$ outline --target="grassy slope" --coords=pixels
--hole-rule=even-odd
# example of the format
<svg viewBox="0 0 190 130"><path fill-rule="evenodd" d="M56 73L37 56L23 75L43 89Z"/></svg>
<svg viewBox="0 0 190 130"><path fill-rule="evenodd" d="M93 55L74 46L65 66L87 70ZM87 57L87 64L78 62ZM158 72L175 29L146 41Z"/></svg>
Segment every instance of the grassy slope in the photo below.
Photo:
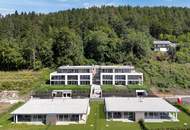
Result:
<svg viewBox="0 0 190 130"><path fill-rule="evenodd" d="M184 107L190 111L190 104L184 104Z"/></svg>
<svg viewBox="0 0 190 130"><path fill-rule="evenodd" d="M23 104L24 103L20 102L16 104L15 104L6 112L0 114L0 125L6 125L10 123L9 118L10 120L10 113Z"/></svg>
<svg viewBox="0 0 190 130"><path fill-rule="evenodd" d="M39 71L21 71L9 72L5 72L1 71L0 74L0 90L17 90L21 92L22 93L26 93L33 89L38 87L42 84L46 82L47 79L48 81L49 75L50 70L48 69L43 69Z"/></svg>
<svg viewBox="0 0 190 130"><path fill-rule="evenodd" d="M148 86L153 87L166 88L190 88L190 73L189 68L190 70L190 64L183 64L171 63L164 61L161 62L157 61L149 60L151 61L145 62L143 61L137 65L139 69L139 71L143 72L144 76L144 83Z"/></svg>

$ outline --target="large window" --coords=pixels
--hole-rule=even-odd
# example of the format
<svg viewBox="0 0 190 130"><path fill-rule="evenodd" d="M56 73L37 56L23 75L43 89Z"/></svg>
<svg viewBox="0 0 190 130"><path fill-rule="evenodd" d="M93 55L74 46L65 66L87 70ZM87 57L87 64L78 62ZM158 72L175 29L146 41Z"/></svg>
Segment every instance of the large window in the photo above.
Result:
<svg viewBox="0 0 190 130"><path fill-rule="evenodd" d="M57 76L52 76L51 79L54 80L65 80L65 76L61 75L55 75Z"/></svg>
<svg viewBox="0 0 190 130"><path fill-rule="evenodd" d="M65 81L51 81L51 84L54 85L64 85L65 83Z"/></svg>
<svg viewBox="0 0 190 130"><path fill-rule="evenodd" d="M79 73L89 73L90 71L90 69L81 69L80 68Z"/></svg>
<svg viewBox="0 0 190 130"><path fill-rule="evenodd" d="M124 117L125 119L134 120L134 112L124 112Z"/></svg>
<svg viewBox="0 0 190 130"><path fill-rule="evenodd" d="M103 75L103 80L113 80L113 76L111 75Z"/></svg>
<svg viewBox="0 0 190 130"><path fill-rule="evenodd" d="M57 115L57 120L60 121L64 121L64 115Z"/></svg>
<svg viewBox="0 0 190 130"><path fill-rule="evenodd" d="M90 81L80 81L80 84L83 85L89 85L90 83Z"/></svg>
<svg viewBox="0 0 190 130"><path fill-rule="evenodd" d="M127 73L131 72L131 69L115 69L115 73Z"/></svg>
<svg viewBox="0 0 190 130"><path fill-rule="evenodd" d="M60 114L61 115L57 115L57 120L60 121L70 121L69 116L70 115L66 115Z"/></svg>
<svg viewBox="0 0 190 130"><path fill-rule="evenodd" d="M86 79L90 80L90 75L81 75L80 78L80 80L86 80Z"/></svg>
<svg viewBox="0 0 190 130"><path fill-rule="evenodd" d="M169 113L165 112L145 112L145 119L169 119Z"/></svg>
<svg viewBox="0 0 190 130"><path fill-rule="evenodd" d="M18 122L31 122L31 115L18 115Z"/></svg>
<svg viewBox="0 0 190 130"><path fill-rule="evenodd" d="M115 85L125 85L125 81L115 81Z"/></svg>
<svg viewBox="0 0 190 130"><path fill-rule="evenodd" d="M32 121L36 122L41 121L45 121L46 119L46 115L33 115L32 117Z"/></svg>
<svg viewBox="0 0 190 130"><path fill-rule="evenodd" d="M68 68L67 73L78 73L80 71L77 69L69 69Z"/></svg>
<svg viewBox="0 0 190 130"><path fill-rule="evenodd" d="M102 72L105 73L113 73L113 69L102 69Z"/></svg>
<svg viewBox="0 0 190 130"><path fill-rule="evenodd" d="M116 75L115 78L115 80L125 80L125 75Z"/></svg>
<svg viewBox="0 0 190 130"><path fill-rule="evenodd" d="M64 121L69 121L69 115L64 115L63 119L64 117Z"/></svg>
<svg viewBox="0 0 190 130"><path fill-rule="evenodd" d="M77 85L78 83L78 81L68 81L68 85Z"/></svg>
<svg viewBox="0 0 190 130"><path fill-rule="evenodd" d="M128 81L128 84L139 84L141 82L137 81Z"/></svg>
<svg viewBox="0 0 190 130"><path fill-rule="evenodd" d="M71 115L71 116L70 120L73 121L79 121L79 115Z"/></svg>
<svg viewBox="0 0 190 130"><path fill-rule="evenodd" d="M162 113L158 113L160 114L160 118L163 119L169 119L169 113L164 112L160 112Z"/></svg>
<svg viewBox="0 0 190 130"><path fill-rule="evenodd" d="M104 86L105 85L110 85L114 83L111 81L103 81Z"/></svg>
<svg viewBox="0 0 190 130"><path fill-rule="evenodd" d="M137 80L142 79L142 76L140 75L128 75L128 80Z"/></svg>
<svg viewBox="0 0 190 130"><path fill-rule="evenodd" d="M60 73L67 73L67 69L58 69L57 72Z"/></svg>
<svg viewBox="0 0 190 130"><path fill-rule="evenodd" d="M122 116L121 112L113 112L113 118L117 119L121 119L122 117Z"/></svg>
<svg viewBox="0 0 190 130"><path fill-rule="evenodd" d="M78 80L78 76L76 75L68 75L68 80Z"/></svg>

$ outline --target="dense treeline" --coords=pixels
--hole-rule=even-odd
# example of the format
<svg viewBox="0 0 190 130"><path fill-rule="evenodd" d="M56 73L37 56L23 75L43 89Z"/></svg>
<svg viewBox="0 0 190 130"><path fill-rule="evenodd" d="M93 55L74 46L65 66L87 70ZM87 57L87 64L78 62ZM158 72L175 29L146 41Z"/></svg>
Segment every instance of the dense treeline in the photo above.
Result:
<svg viewBox="0 0 190 130"><path fill-rule="evenodd" d="M134 64L145 74L145 82L148 84L164 88L169 87L179 87L190 88L189 81L190 81L189 72L190 53L190 8L148 7L135 7L125 6L123 7L103 7L99 8L95 7L88 9L76 9L47 14L23 13L19 14L17 13L3 17L0 17L0 70L36 69L39 69L45 67L55 67L60 65L99 64ZM168 40L178 43L177 49L171 49L167 54L152 52L153 43L153 39Z"/></svg>
<svg viewBox="0 0 190 130"><path fill-rule="evenodd" d="M126 6L124 7L103 7L99 8L95 7L88 9L76 9L47 14L48 15L31 13L21 13L15 12L15 14L9 15L0 18L0 69L3 70L30 69L37 69L43 67L48 67L66 64L74 65L79 64L134 64L142 60L151 58L152 52L151 50L153 39L168 40L179 43L177 49L169 52L168 58L162 58L162 54L158 54L160 58L171 62L186 63L190 62L190 9L186 8L148 7L134 7Z"/></svg>

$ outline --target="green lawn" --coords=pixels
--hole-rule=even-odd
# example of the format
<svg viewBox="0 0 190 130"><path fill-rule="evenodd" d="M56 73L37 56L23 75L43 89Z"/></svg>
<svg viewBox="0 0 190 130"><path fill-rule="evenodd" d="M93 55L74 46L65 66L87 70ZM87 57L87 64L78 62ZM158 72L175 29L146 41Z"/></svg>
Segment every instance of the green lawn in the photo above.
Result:
<svg viewBox="0 0 190 130"><path fill-rule="evenodd" d="M123 91L133 91L141 89L142 91L142 89L145 90L149 91L149 88L144 85L130 85L126 86L122 85L124 86L109 85L102 85L101 87L103 91L104 92L108 92Z"/></svg>
<svg viewBox="0 0 190 130"><path fill-rule="evenodd" d="M6 120L11 117L7 114L3 116L3 118L0 117L0 125L3 125L3 127L0 127L0 130L118 130L116 129L123 130L140 130L138 123L131 123L113 122L107 122L105 119L104 111L104 106L103 102L99 102L95 101L91 103L91 111L89 116L88 117L87 124L83 125L76 125L58 126L43 126L25 125L14 125L10 123L11 122Z"/></svg>
<svg viewBox="0 0 190 130"><path fill-rule="evenodd" d="M186 104L182 105L185 106L183 107L190 111L190 104Z"/></svg>

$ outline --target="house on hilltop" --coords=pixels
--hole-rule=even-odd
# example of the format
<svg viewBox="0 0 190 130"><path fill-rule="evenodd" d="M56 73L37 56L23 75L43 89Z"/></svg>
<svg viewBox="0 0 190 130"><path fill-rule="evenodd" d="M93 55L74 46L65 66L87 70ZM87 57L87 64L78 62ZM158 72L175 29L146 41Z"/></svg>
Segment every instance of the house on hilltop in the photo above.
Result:
<svg viewBox="0 0 190 130"><path fill-rule="evenodd" d="M168 52L171 47L175 48L176 47L176 43L173 43L169 41L154 41L153 45L154 43L154 51L167 52Z"/></svg>

